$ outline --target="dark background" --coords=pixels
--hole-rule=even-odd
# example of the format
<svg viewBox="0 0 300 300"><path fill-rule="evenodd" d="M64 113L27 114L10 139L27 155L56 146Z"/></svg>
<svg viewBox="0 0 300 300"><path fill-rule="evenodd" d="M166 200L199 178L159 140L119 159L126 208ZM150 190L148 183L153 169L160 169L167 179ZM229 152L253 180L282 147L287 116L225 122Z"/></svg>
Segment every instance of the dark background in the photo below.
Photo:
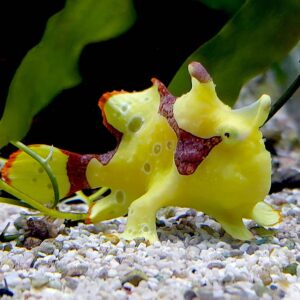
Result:
<svg viewBox="0 0 300 300"><path fill-rule="evenodd" d="M123 89L129 91L146 89L151 85L150 78L155 77L168 84L183 61L198 47L217 33L229 18L224 12L209 9L198 0L134 0L137 17L135 24L132 28L120 36L111 40L90 45L85 48L80 58L79 67L82 78L81 84L75 87L64 91L54 99L54 101L34 118L31 129L23 141L27 144L36 143L52 144L58 147L82 153L100 153L111 149L114 145L114 140L102 125L101 114L97 104L99 98L103 92ZM63 8L65 1L59 0L45 0L41 1L25 0L2 0L0 6L0 116L2 114L9 85L16 69L27 51L40 41L48 18L56 12Z"/></svg>

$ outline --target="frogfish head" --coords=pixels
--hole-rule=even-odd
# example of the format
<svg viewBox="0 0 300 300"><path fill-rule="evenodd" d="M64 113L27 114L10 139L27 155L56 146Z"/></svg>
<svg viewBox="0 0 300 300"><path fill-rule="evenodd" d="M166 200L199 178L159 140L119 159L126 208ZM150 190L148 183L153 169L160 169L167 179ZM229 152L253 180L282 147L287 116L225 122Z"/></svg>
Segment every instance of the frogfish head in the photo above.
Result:
<svg viewBox="0 0 300 300"><path fill-rule="evenodd" d="M264 123L268 116L271 102L269 95L262 95L260 99L248 106L238 109L232 109L221 101L218 97L215 90L215 86L210 76L202 65L196 61L189 64L189 72L191 76L192 84L191 90L187 93L178 98L174 106L174 116L180 128L198 137L205 138L210 138L216 136L222 137L222 145L235 145L249 139L261 139L261 134L259 129Z"/></svg>

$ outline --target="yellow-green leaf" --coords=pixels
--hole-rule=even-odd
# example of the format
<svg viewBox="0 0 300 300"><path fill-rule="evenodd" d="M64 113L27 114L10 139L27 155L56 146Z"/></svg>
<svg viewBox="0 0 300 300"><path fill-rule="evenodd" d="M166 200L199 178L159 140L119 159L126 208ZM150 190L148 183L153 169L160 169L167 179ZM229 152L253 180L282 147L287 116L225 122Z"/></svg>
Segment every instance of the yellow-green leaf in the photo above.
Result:
<svg viewBox="0 0 300 300"><path fill-rule="evenodd" d="M187 66L190 62L195 60L201 62L209 72L214 80L219 97L229 105L233 105L237 99L241 87L250 79L256 75L266 70L272 64L282 59L300 39L300 0L276 0L270 1L252 0L248 0L237 13L222 29L218 34L194 52L183 64L173 79L169 87L172 92L176 94L181 94L189 89L189 81L187 70ZM192 29L195 33L199 29Z"/></svg>
<svg viewBox="0 0 300 300"><path fill-rule="evenodd" d="M74 86L79 83L81 79L78 72L77 63L81 52L84 46L90 43L106 40L112 38L128 29L134 20L134 10L131 0L67 0L65 8L53 16L49 20L44 35L40 43L28 52L17 71L10 86L4 113L0 122L0 148L12 140L20 140L27 132L30 126L32 117L35 115L53 99L58 94L63 90Z"/></svg>

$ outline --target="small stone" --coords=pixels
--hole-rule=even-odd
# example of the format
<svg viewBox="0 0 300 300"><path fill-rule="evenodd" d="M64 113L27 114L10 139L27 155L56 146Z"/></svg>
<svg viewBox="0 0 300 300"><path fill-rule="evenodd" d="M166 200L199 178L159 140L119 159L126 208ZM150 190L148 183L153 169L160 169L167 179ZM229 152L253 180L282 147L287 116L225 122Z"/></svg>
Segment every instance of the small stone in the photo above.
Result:
<svg viewBox="0 0 300 300"><path fill-rule="evenodd" d="M63 244L66 238L64 238L66 237L61 234L59 235L55 238L55 242L59 243L60 244L63 246Z"/></svg>
<svg viewBox="0 0 300 300"><path fill-rule="evenodd" d="M300 216L300 208L293 208L289 209L286 213L286 217L287 216L297 217Z"/></svg>
<svg viewBox="0 0 300 300"><path fill-rule="evenodd" d="M14 272L9 272L5 277L5 278L7 282L9 287L13 287L20 286L22 282L22 280L19 275L18 273L13 271Z"/></svg>
<svg viewBox="0 0 300 300"><path fill-rule="evenodd" d="M102 279L107 279L108 275L108 270L105 268L100 269L97 273L97 277L101 278Z"/></svg>
<svg viewBox="0 0 300 300"><path fill-rule="evenodd" d="M277 290L278 288L276 285L272 284L270 286L271 291L272 290Z"/></svg>
<svg viewBox="0 0 300 300"><path fill-rule="evenodd" d="M235 250L236 249L240 249L240 248L242 245L242 241L238 240L234 240L229 244L231 244L231 248Z"/></svg>
<svg viewBox="0 0 300 300"><path fill-rule="evenodd" d="M80 276L85 274L88 270L88 265L84 263L80 263L80 262L75 261L68 264L59 264L58 269L60 269L63 274L67 276Z"/></svg>
<svg viewBox="0 0 300 300"><path fill-rule="evenodd" d="M265 286L270 285L272 282L272 277L271 277L269 272L267 271L263 271L260 275L260 277L264 285Z"/></svg>
<svg viewBox="0 0 300 300"><path fill-rule="evenodd" d="M212 292L206 291L208 292L204 291L201 291L199 294L199 298L202 300L215 300L218 298L214 297L214 296Z"/></svg>
<svg viewBox="0 0 300 300"><path fill-rule="evenodd" d="M272 237L276 234L276 230L272 229L267 229L263 227L259 226L254 226L256 227L251 228L251 231L255 234L261 237Z"/></svg>
<svg viewBox="0 0 300 300"><path fill-rule="evenodd" d="M239 249L235 249L230 251L229 252L229 256L232 257L236 257L241 256L245 253L241 250Z"/></svg>
<svg viewBox="0 0 300 300"><path fill-rule="evenodd" d="M34 237L27 237L24 242L24 247L28 249L28 250L32 250L31 249L36 247L40 245L42 241L41 239Z"/></svg>
<svg viewBox="0 0 300 300"><path fill-rule="evenodd" d="M284 246L285 246L290 250L291 250L295 249L296 245L294 240L290 239L286 239L285 244L284 242Z"/></svg>
<svg viewBox="0 0 300 300"><path fill-rule="evenodd" d="M212 228L205 224L202 224L201 227L201 229L205 230L209 235L214 235L215 232Z"/></svg>
<svg viewBox="0 0 300 300"><path fill-rule="evenodd" d="M175 214L175 209L172 207L167 207L165 208L164 209L164 217L167 219L174 217L176 213Z"/></svg>
<svg viewBox="0 0 300 300"><path fill-rule="evenodd" d="M246 251L246 252L248 255L252 255L260 248L256 245L250 244Z"/></svg>
<svg viewBox="0 0 300 300"><path fill-rule="evenodd" d="M155 248L160 248L161 246L161 242L159 241L155 241L152 246Z"/></svg>
<svg viewBox="0 0 300 300"><path fill-rule="evenodd" d="M51 280L50 282L49 280L48 287L55 289L60 290L61 290L62 286L62 283L58 280Z"/></svg>
<svg viewBox="0 0 300 300"><path fill-rule="evenodd" d="M6 243L3 248L3 252L4 251L10 252L12 249L12 245L10 243Z"/></svg>
<svg viewBox="0 0 300 300"><path fill-rule="evenodd" d="M192 300L196 298L197 298L197 294L192 290L187 290L184 294L184 300Z"/></svg>
<svg viewBox="0 0 300 300"><path fill-rule="evenodd" d="M60 242L56 240L52 240L54 241L52 242L55 247L56 248L54 252L56 252L62 250L63 246L63 242Z"/></svg>
<svg viewBox="0 0 300 300"><path fill-rule="evenodd" d="M203 240L204 239L200 236L196 236L196 237L191 238L188 243L190 245L196 245L200 244Z"/></svg>
<svg viewBox="0 0 300 300"><path fill-rule="evenodd" d="M47 223L49 235L50 238L55 238L59 233L61 231L64 229L64 225L63 222L65 222L61 219L49 219L48 217L47 222Z"/></svg>
<svg viewBox="0 0 300 300"><path fill-rule="evenodd" d="M286 197L275 197L275 195L272 199L272 203L275 205L280 206L287 203L287 201Z"/></svg>
<svg viewBox="0 0 300 300"><path fill-rule="evenodd" d="M117 245L119 243L120 239L117 235L111 234L106 234L105 233L104 238L106 241L110 241L113 245Z"/></svg>
<svg viewBox="0 0 300 300"><path fill-rule="evenodd" d="M282 273L287 273L293 275L297 275L297 271L298 263L293 263L288 265L284 267L283 267L282 271L284 272Z"/></svg>
<svg viewBox="0 0 300 300"><path fill-rule="evenodd" d="M144 245L148 246L150 245L149 241L142 237L138 238L136 238L134 239L136 243L136 247L137 247L141 244L146 244Z"/></svg>
<svg viewBox="0 0 300 300"><path fill-rule="evenodd" d="M264 294L269 292L269 290L266 286L259 284L254 284L254 291L256 292L257 296L261 298L263 295Z"/></svg>
<svg viewBox="0 0 300 300"><path fill-rule="evenodd" d="M38 251L39 251L46 254L50 255L53 254L56 248L54 244L51 242L47 241L43 241L40 245Z"/></svg>
<svg viewBox="0 0 300 300"><path fill-rule="evenodd" d="M234 275L230 274L226 274L223 279L222 282L223 283L228 283L233 281L234 279Z"/></svg>
<svg viewBox="0 0 300 300"><path fill-rule="evenodd" d="M197 211L193 209L189 209L186 211L186 215L188 216L195 217L197 215Z"/></svg>
<svg viewBox="0 0 300 300"><path fill-rule="evenodd" d="M219 262L210 262L207 266L208 269L212 269L214 268L221 269L225 267L225 265L223 263Z"/></svg>
<svg viewBox="0 0 300 300"><path fill-rule="evenodd" d="M113 278L117 276L118 274L117 270L113 269L110 269L107 274L109 276L107 277Z"/></svg>
<svg viewBox="0 0 300 300"><path fill-rule="evenodd" d="M15 219L14 224L14 225L17 230L20 230L24 228L25 227L27 227L26 222L27 221L25 216L23 215L19 216L19 217Z"/></svg>
<svg viewBox="0 0 300 300"><path fill-rule="evenodd" d="M261 245L266 244L271 241L272 238L268 237L263 237L258 239L254 242L258 245Z"/></svg>
<svg viewBox="0 0 300 300"><path fill-rule="evenodd" d="M143 272L139 270L134 270L126 274L122 280L122 285L127 282L128 282L135 286L138 286L141 281L143 280L147 281L148 279L147 275Z"/></svg>
<svg viewBox="0 0 300 300"><path fill-rule="evenodd" d="M33 277L32 277L31 281L32 287L36 288L40 288L47 284L49 282L49 278L48 277L43 275L44 274L37 274Z"/></svg>
<svg viewBox="0 0 300 300"><path fill-rule="evenodd" d="M243 253L246 252L249 247L249 244L247 243L245 243L241 245L239 249L240 249Z"/></svg>
<svg viewBox="0 0 300 300"><path fill-rule="evenodd" d="M10 270L10 266L8 264L4 264L1 268L2 273L3 272L6 272Z"/></svg>
<svg viewBox="0 0 300 300"><path fill-rule="evenodd" d="M131 292L134 287L131 283L127 282L126 281L123 285L123 288L129 292Z"/></svg>
<svg viewBox="0 0 300 300"><path fill-rule="evenodd" d="M278 293L278 295L281 299L285 297L285 292L283 290L279 290Z"/></svg>
<svg viewBox="0 0 300 300"><path fill-rule="evenodd" d="M70 277L66 277L65 280L66 286L71 289L74 290L76 289L79 283L78 280L75 279Z"/></svg>
<svg viewBox="0 0 300 300"><path fill-rule="evenodd" d="M297 201L298 202L296 197L292 196L288 196L290 197L287 197L287 202L291 204L297 205Z"/></svg>
<svg viewBox="0 0 300 300"><path fill-rule="evenodd" d="M156 219L156 226L159 227L165 227L166 225L164 221L160 219Z"/></svg>

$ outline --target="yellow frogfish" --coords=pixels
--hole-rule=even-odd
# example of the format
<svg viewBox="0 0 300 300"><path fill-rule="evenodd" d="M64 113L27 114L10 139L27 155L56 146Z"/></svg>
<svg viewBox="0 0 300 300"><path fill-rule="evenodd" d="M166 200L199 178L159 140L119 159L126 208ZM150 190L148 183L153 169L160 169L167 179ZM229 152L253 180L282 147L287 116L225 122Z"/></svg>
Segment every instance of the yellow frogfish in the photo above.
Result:
<svg viewBox="0 0 300 300"><path fill-rule="evenodd" d="M171 206L192 208L205 213L216 219L227 233L240 240L252 239L252 234L243 223L243 218L251 219L263 226L271 226L280 221L280 214L263 201L270 189L271 173L271 158L264 145L262 134L259 129L267 118L270 107L270 96L264 95L250 106L233 110L218 98L213 81L203 66L197 62L191 62L188 68L193 86L190 91L180 97L174 97L159 80L153 79L151 88L138 92L116 91L104 94L99 101L104 124L117 140L117 149L104 154L79 154L54 148L50 165L59 185L59 194L62 199L81 189L92 189L105 186L110 188L111 193L90 206L89 221L95 223L128 214L126 228L122 236L126 239L144 238L150 242L158 240L156 228L156 213L161 207ZM38 164L24 152L18 151L11 156L2 170L2 179L10 185L46 205L53 200L53 191L48 177ZM48 155L50 146L44 145L33 145L29 147L44 158Z"/></svg>

